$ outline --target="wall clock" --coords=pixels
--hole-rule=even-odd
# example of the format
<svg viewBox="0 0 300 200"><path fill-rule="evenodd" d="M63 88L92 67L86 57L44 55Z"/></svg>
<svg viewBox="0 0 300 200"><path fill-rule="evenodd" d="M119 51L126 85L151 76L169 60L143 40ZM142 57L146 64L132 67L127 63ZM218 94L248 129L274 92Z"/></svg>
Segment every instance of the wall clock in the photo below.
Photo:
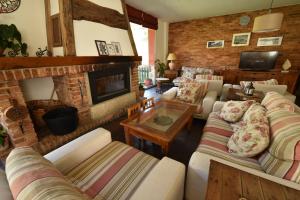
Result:
<svg viewBox="0 0 300 200"><path fill-rule="evenodd" d="M0 0L0 13L9 13L13 12L18 9L21 3L21 0Z"/></svg>
<svg viewBox="0 0 300 200"><path fill-rule="evenodd" d="M249 16L245 15L240 17L240 23L239 21L240 25L245 26L249 24L250 20L251 20Z"/></svg>

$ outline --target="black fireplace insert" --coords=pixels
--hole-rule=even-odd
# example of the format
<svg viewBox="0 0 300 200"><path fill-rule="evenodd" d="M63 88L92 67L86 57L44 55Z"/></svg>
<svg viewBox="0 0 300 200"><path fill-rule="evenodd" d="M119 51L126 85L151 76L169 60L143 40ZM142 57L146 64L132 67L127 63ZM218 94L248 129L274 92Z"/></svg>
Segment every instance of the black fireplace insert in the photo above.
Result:
<svg viewBox="0 0 300 200"><path fill-rule="evenodd" d="M123 64L109 64L99 70L92 72L88 72L90 87L93 105L113 98L130 92L130 64L126 63L121 63Z"/></svg>

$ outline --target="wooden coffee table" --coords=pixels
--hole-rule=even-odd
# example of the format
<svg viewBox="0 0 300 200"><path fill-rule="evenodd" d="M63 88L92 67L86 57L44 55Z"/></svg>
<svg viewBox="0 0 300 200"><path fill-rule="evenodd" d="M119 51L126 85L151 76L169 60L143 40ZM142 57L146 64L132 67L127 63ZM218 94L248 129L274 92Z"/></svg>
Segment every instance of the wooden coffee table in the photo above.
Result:
<svg viewBox="0 0 300 200"><path fill-rule="evenodd" d="M246 95L241 89L229 88L228 93L226 99L226 101L232 100L241 101L250 100L254 100L258 102L261 102L265 96L263 92L255 90L253 95L251 96Z"/></svg>
<svg viewBox="0 0 300 200"><path fill-rule="evenodd" d="M169 146L176 136L186 125L189 130L192 123L193 118L193 114L196 108L190 105L175 102L167 101L160 101L156 103L155 107L150 108L137 114L135 118L131 119L127 119L119 123L124 127L126 142L128 145L132 145L132 135L137 137L154 143L160 145L164 154L166 155L168 154Z"/></svg>
<svg viewBox="0 0 300 200"><path fill-rule="evenodd" d="M290 188L284 186L255 175L253 175L235 168L225 165L215 161L211 160L207 191L206 196L206 200L267 200L295 200L299 199L300 195L300 191Z"/></svg>

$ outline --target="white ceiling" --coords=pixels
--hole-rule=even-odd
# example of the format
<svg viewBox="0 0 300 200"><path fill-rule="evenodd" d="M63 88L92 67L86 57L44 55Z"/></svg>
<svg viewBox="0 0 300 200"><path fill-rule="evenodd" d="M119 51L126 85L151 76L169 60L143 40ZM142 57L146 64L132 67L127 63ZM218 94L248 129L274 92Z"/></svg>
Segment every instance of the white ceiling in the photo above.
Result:
<svg viewBox="0 0 300 200"><path fill-rule="evenodd" d="M175 22L188 20L195 19L205 18L215 16L220 16L224 15L244 12L257 10L268 9L272 0L126 0L126 4L127 3L132 6L159 18L164 21L171 22ZM300 0L274 0L273 7L278 7L297 4L300 4Z"/></svg>

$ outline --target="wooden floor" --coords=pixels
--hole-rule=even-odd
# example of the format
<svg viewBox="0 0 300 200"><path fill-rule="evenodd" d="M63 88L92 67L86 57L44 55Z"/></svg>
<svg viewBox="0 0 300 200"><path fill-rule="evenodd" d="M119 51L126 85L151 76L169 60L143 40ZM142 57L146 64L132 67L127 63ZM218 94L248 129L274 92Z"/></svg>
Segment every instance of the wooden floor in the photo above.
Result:
<svg viewBox="0 0 300 200"><path fill-rule="evenodd" d="M168 157L172 158L187 165L192 154L196 149L199 143L202 134L202 130L205 124L205 120L194 119L192 127L190 133L185 129L181 131L181 133L177 136L172 144L171 144ZM112 139L115 140L120 141L125 143L125 139L123 127L119 125L121 120L125 119L125 117L122 117L114 121L104 125L103 128L107 129L107 130L111 131L112 135ZM134 144L136 148L138 148L151 155L160 159L163 155L159 146L151 143L147 141L143 149L139 148L139 144L138 140L135 140Z"/></svg>

